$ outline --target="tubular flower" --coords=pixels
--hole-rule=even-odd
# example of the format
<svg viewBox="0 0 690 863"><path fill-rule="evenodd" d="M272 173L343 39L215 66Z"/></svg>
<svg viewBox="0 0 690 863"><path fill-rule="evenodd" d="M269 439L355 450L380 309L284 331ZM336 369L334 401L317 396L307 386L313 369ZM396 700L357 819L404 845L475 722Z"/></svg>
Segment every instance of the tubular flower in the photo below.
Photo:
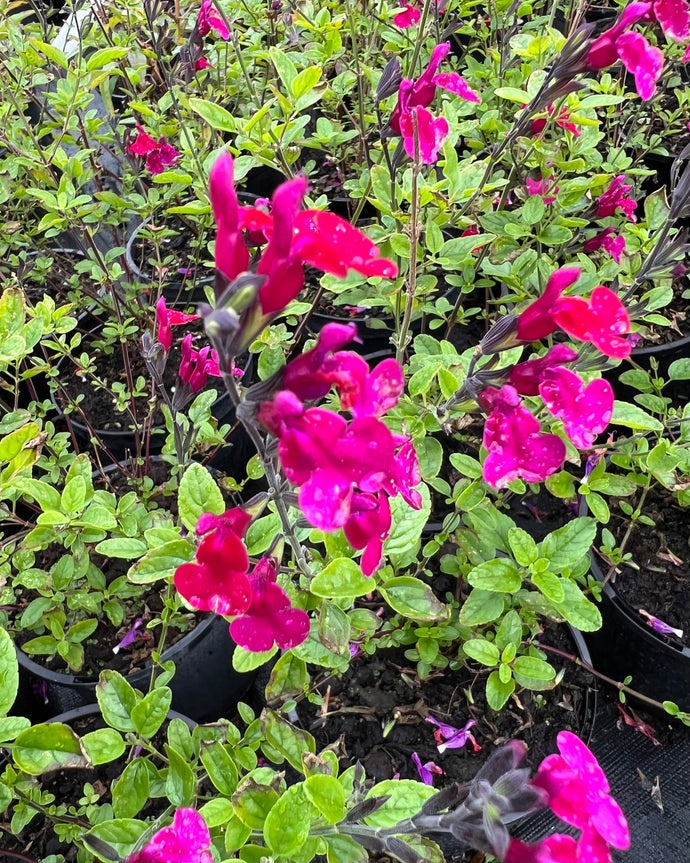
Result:
<svg viewBox="0 0 690 863"><path fill-rule="evenodd" d="M143 127L138 122L136 126L138 133L134 140L127 144L126 150L131 155L146 157L145 168L150 174L155 175L162 173L166 168L174 165L181 155L173 146L167 143L165 137L161 137L158 142L144 131Z"/></svg>
<svg viewBox="0 0 690 863"><path fill-rule="evenodd" d="M252 517L240 508L235 508L222 515L204 514L199 520L196 530L198 535L205 535L196 551L196 562L183 564L177 568L174 577L175 586L179 593L193 608L225 615L242 614L250 608L252 594L250 581L247 575L249 561L246 549L242 541Z"/></svg>
<svg viewBox="0 0 690 863"><path fill-rule="evenodd" d="M552 174L550 177L537 180L527 177L525 181L529 196L533 196L537 195L542 197L545 205L550 204L554 202L559 191L559 187L553 183L554 177Z"/></svg>
<svg viewBox="0 0 690 863"><path fill-rule="evenodd" d="M502 488L519 477L529 482L539 482L558 470L565 459L566 449L564 442L555 435L542 433L538 420L521 403L520 397L513 386L506 384L500 390L490 387L483 390L480 397L481 404L490 411L485 424L483 439L483 444L488 452L483 464L483 474L485 481L495 488Z"/></svg>
<svg viewBox="0 0 690 863"><path fill-rule="evenodd" d="M235 618L230 625L230 635L238 645L251 652L262 652L272 649L275 644L281 649L288 649L298 646L307 638L310 626L309 618L306 612L292 606L289 598L283 589L276 583L278 567L277 560L267 557L261 559L249 577L251 592L251 603L246 611Z"/></svg>
<svg viewBox="0 0 690 863"><path fill-rule="evenodd" d="M479 103L480 99L471 89L460 75L456 73L444 74L436 74L439 66L450 50L450 43L446 42L438 45L433 49L429 63L426 69L416 81L405 79L401 82L398 95L398 100L390 118L391 129L398 134L402 133L400 122L402 116L411 112L412 108L427 108L434 100L437 88L445 89L468 101Z"/></svg>
<svg viewBox="0 0 690 863"><path fill-rule="evenodd" d="M568 122L570 118L570 114L564 106L559 112L555 120L556 125L568 131L576 137L580 137L581 133L579 129L574 123ZM548 120L542 117L532 120L530 130L532 135L539 135L546 128ZM553 116L554 109L553 104L548 104L547 109L548 118Z"/></svg>
<svg viewBox="0 0 690 863"><path fill-rule="evenodd" d="M603 193L599 199L596 214L596 218L603 218L615 215L617 209L620 209L631 222L637 222L634 213L638 203L633 199L626 196L628 191L632 189L632 185L625 185L625 175L619 175L611 183L608 189Z"/></svg>
<svg viewBox="0 0 690 863"><path fill-rule="evenodd" d="M172 331L170 327L187 323L199 319L199 315L193 314L187 314L174 310L167 309L165 297L161 297L158 301L156 307L157 339L166 351L169 351L172 345Z"/></svg>
<svg viewBox="0 0 690 863"><path fill-rule="evenodd" d="M671 39L682 42L690 39L690 6L686 0L654 0L653 7L654 13L664 32Z"/></svg>
<svg viewBox="0 0 690 863"><path fill-rule="evenodd" d="M414 159L416 155L415 148L415 118L416 125L419 159L422 164L432 164L436 162L439 152L449 133L448 123L444 117L434 118L432 114L424 108L415 106L409 113L403 114L400 118L400 130L405 150L409 157Z"/></svg>
<svg viewBox="0 0 690 863"><path fill-rule="evenodd" d="M199 392L205 385L209 375L222 378L222 373L219 368L217 355L217 351L212 351L209 345L198 351L192 347L192 334L187 334L181 344L181 360L178 374L183 381L189 384L193 392Z"/></svg>
<svg viewBox="0 0 690 863"><path fill-rule="evenodd" d="M471 743L475 752L480 751L482 747L477 743L474 737L470 732L470 728L476 725L476 720L472 719L468 720L464 727L460 729L439 721L433 717L429 716L424 720L438 727L434 732L434 738L436 741L439 753L442 753L449 749L463 748L469 741Z"/></svg>
<svg viewBox="0 0 690 863"><path fill-rule="evenodd" d="M553 310L562 293L576 282L581 272L580 268L560 268L552 274L548 281L543 295L529 306L519 315L518 322L517 337L522 341L530 342L542 339L554 332L557 326L553 318Z"/></svg>
<svg viewBox="0 0 690 863"><path fill-rule="evenodd" d="M417 24L421 18L421 11L417 8L409 3L403 3L404 11L397 14L393 19L394 25L402 29L406 29Z"/></svg>
<svg viewBox="0 0 690 863"><path fill-rule="evenodd" d="M225 41L229 40L230 36L229 30L225 22L213 5L212 0L202 0L201 6L197 18L197 29L200 36L205 37L213 30Z"/></svg>
<svg viewBox="0 0 690 863"><path fill-rule="evenodd" d="M245 245L239 224L240 212L234 185L234 163L229 154L225 153L214 163L209 176L209 185L210 197L217 227L215 250L215 267L231 281L248 268L249 252Z"/></svg>
<svg viewBox="0 0 690 863"><path fill-rule="evenodd" d="M626 245L624 237L613 227L607 227L603 231L586 241L583 246L584 252L592 252L601 249L609 253L616 263L620 264L622 254L625 250Z"/></svg>
<svg viewBox="0 0 690 863"><path fill-rule="evenodd" d="M565 345L559 344L551 348L544 357L519 363L511 370L508 381L517 391L521 396L535 396L539 394L539 385L548 369L575 361L578 355L575 351Z"/></svg>
<svg viewBox="0 0 690 863"><path fill-rule="evenodd" d="M211 839L209 830L201 814L194 809L182 808L175 812L172 824L157 831L149 843L140 851L126 857L124 863L175 863L212 863L213 859L210 849Z"/></svg>
<svg viewBox="0 0 690 863"><path fill-rule="evenodd" d="M580 297L566 297L559 300L556 306L554 317L557 324L571 336L583 341L589 341L604 354L615 359L625 359L631 354L631 344L624 336L630 332L630 321L627 313L620 300L610 289L601 286L594 289L588 301Z"/></svg>
<svg viewBox="0 0 690 863"><path fill-rule="evenodd" d="M433 762L427 762L422 765L421 760L416 752L413 752L411 758L419 774L421 781L425 784L431 786L433 785L433 778L434 774L439 775L443 775L443 770Z"/></svg>
<svg viewBox="0 0 690 863"><path fill-rule="evenodd" d="M629 31L619 37L616 44L619 56L627 70L634 76L636 88L639 95L645 101L650 100L656 91L656 83L662 73L664 61L664 56L661 50L648 42L645 37L636 32Z"/></svg>

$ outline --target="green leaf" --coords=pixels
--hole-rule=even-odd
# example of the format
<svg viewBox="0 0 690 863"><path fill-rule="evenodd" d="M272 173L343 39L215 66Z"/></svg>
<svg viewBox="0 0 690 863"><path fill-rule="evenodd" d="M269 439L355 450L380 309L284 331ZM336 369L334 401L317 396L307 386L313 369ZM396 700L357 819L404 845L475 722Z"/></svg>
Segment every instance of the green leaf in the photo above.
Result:
<svg viewBox="0 0 690 863"><path fill-rule="evenodd" d="M391 559L396 567L401 567L409 564L415 559L422 532L429 519L431 504L429 489L425 483L421 483L415 488L422 496L422 507L418 510L414 510L398 495L390 500L392 519L392 527L384 546L384 551Z"/></svg>
<svg viewBox="0 0 690 863"><path fill-rule="evenodd" d="M147 544L142 540L135 538L122 537L103 540L95 546L95 551L109 558L115 558L129 560L141 557L147 550Z"/></svg>
<svg viewBox="0 0 690 863"><path fill-rule="evenodd" d="M120 733L111 728L103 728L84 734L81 739L83 747L93 766L114 761L125 752L125 742Z"/></svg>
<svg viewBox="0 0 690 863"><path fill-rule="evenodd" d="M500 653L498 647L493 643L485 639L477 637L464 642L462 647L465 654L479 663L489 667L495 667L498 663L500 659Z"/></svg>
<svg viewBox="0 0 690 863"><path fill-rule="evenodd" d="M14 487L23 494L27 495L33 498L44 511L49 510L60 510L61 500L59 492L48 483L28 477L16 477L13 481Z"/></svg>
<svg viewBox="0 0 690 863"><path fill-rule="evenodd" d="M479 479L482 475L482 467L480 462L476 459L468 455L457 453L450 454L450 462L459 472L463 476L474 479Z"/></svg>
<svg viewBox="0 0 690 863"><path fill-rule="evenodd" d="M527 199L521 210L521 214L523 219L527 224L532 225L536 224L542 220L545 210L544 198L540 195L533 195Z"/></svg>
<svg viewBox="0 0 690 863"><path fill-rule="evenodd" d="M242 782L233 796L232 801L234 811L239 820L252 830L262 830L267 815L277 801L279 796L275 788L256 782L253 778L249 777Z"/></svg>
<svg viewBox="0 0 690 863"><path fill-rule="evenodd" d="M438 600L429 586L419 579L409 576L402 576L387 580L384 586L379 587L379 592L394 611L418 622L432 622L448 620L450 616L450 609L443 603Z"/></svg>
<svg viewBox="0 0 690 863"><path fill-rule="evenodd" d="M291 91L292 83L296 78L298 73L295 65L285 52L274 46L269 47L269 55L282 82L287 92Z"/></svg>
<svg viewBox="0 0 690 863"><path fill-rule="evenodd" d="M328 824L333 824L342 820L345 814L345 792L339 781L333 776L322 774L317 774L307 778L304 784L304 790L307 797L313 805L325 819Z"/></svg>
<svg viewBox="0 0 690 863"><path fill-rule="evenodd" d="M150 825L142 821L126 818L120 818L103 822L93 827L89 832L84 834L84 840L88 843L89 838L94 838L110 845L119 857L126 857L138 840Z"/></svg>
<svg viewBox="0 0 690 863"><path fill-rule="evenodd" d="M467 581L474 587L486 591L513 593L520 589L522 582L522 574L511 561L499 558L484 562L473 568L467 575Z"/></svg>
<svg viewBox="0 0 690 863"><path fill-rule="evenodd" d="M411 780L385 780L376 784L366 795L366 799L378 798L386 796L390 798L375 812L364 820L371 826L387 828L391 827L403 820L418 814L424 802L436 793L436 789L419 782Z"/></svg>
<svg viewBox="0 0 690 863"><path fill-rule="evenodd" d="M262 711L261 718L262 731L267 742L282 755L297 771L302 772L302 756L306 753L315 753L316 749L314 738L307 732L293 725L275 711L266 708Z"/></svg>
<svg viewBox="0 0 690 863"><path fill-rule="evenodd" d="M124 46L120 47L114 46L95 50L89 56L86 67L89 72L99 69L119 59L126 57L129 52L129 48Z"/></svg>
<svg viewBox="0 0 690 863"><path fill-rule="evenodd" d="M615 400L611 423L624 426L632 429L636 431L663 431L663 424L636 405L631 402L626 402Z"/></svg>
<svg viewBox="0 0 690 863"><path fill-rule="evenodd" d="M133 710L138 701L135 691L122 675L112 670L106 670L101 673L96 689L97 700L105 722L110 726L122 732L134 732L136 728L131 716Z"/></svg>
<svg viewBox="0 0 690 863"><path fill-rule="evenodd" d="M246 537L247 550L250 555L259 555L268 550L278 534L282 532L282 527L279 515L275 512L261 518L252 523L249 528Z"/></svg>
<svg viewBox="0 0 690 863"><path fill-rule="evenodd" d="M487 681L486 688L486 692L487 702L492 709L498 711L503 707L515 689L515 682L512 677L506 682L501 681L498 671L492 671Z"/></svg>
<svg viewBox="0 0 690 863"><path fill-rule="evenodd" d="M112 802L114 814L118 818L132 818L140 812L149 800L150 790L151 765L144 758L137 758L126 766L122 774L113 787L112 794Z"/></svg>
<svg viewBox="0 0 690 863"><path fill-rule="evenodd" d="M30 722L26 717L7 716L0 718L0 743L2 743L15 739L17 735L30 726Z"/></svg>
<svg viewBox="0 0 690 863"><path fill-rule="evenodd" d="M202 744L200 752L201 760L208 774L210 780L220 793L230 798L236 789L238 780L238 769L223 744L217 741L209 744Z"/></svg>
<svg viewBox="0 0 690 863"><path fill-rule="evenodd" d="M13 641L5 629L0 627L0 716L5 716L12 707L17 696L19 681L18 661Z"/></svg>
<svg viewBox="0 0 690 863"><path fill-rule="evenodd" d="M176 569L183 564L192 561L195 556L195 550L191 543L184 539L178 539L164 544L148 552L135 564L129 570L127 576L129 580L136 584L141 584L154 582L160 579L168 579L172 577Z"/></svg>
<svg viewBox="0 0 690 863"><path fill-rule="evenodd" d="M166 744L165 749L168 760L168 770L165 784L166 796L176 808L188 806L192 803L194 798L195 778L191 767L183 756L178 753L174 748Z"/></svg>
<svg viewBox="0 0 690 863"><path fill-rule="evenodd" d="M271 809L266 818L263 827L263 834L266 844L274 856L279 855L283 858L299 860L299 852L307 840L312 821L317 813L307 796L302 782L289 787Z"/></svg>
<svg viewBox="0 0 690 863"><path fill-rule="evenodd" d="M162 686L151 691L131 709L131 718L137 732L143 737L149 739L153 737L162 725L170 709L172 698L172 692L168 687Z"/></svg>
<svg viewBox="0 0 690 863"><path fill-rule="evenodd" d="M230 800L219 798L215 798L210 800L201 807L199 811L209 829L216 827L224 826L228 821L232 820L236 821ZM242 828L246 833L246 828ZM226 844L226 851L228 849Z"/></svg>
<svg viewBox="0 0 690 863"><path fill-rule="evenodd" d="M561 471L546 478L545 483L547 488L551 494L561 499L567 499L573 497L575 493L574 477L567 471Z"/></svg>
<svg viewBox="0 0 690 863"><path fill-rule="evenodd" d="M228 132L232 133L236 131L236 123L232 115L223 107L215 103L196 97L190 97L188 101L191 109L196 113L212 128L218 131Z"/></svg>
<svg viewBox="0 0 690 863"><path fill-rule="evenodd" d="M60 508L67 513L74 516L82 510L86 499L86 483L82 476L77 475L71 478L66 484L61 496L61 501Z"/></svg>
<svg viewBox="0 0 690 863"><path fill-rule="evenodd" d="M547 689L552 688L552 682L556 675L555 669L547 662L537 657L523 655L517 657L513 664L513 674L517 683L528 688L535 690Z"/></svg>
<svg viewBox="0 0 690 863"><path fill-rule="evenodd" d="M98 620L85 620L77 623L70 627L66 635L67 640L73 643L81 643L94 633L98 626Z"/></svg>
<svg viewBox="0 0 690 863"><path fill-rule="evenodd" d="M273 667L270 678L265 690L265 696L269 703L275 701L284 701L290 698L302 695L308 690L310 678L305 661L294 655L291 651L286 651L277 661Z"/></svg>
<svg viewBox="0 0 690 863"><path fill-rule="evenodd" d="M316 66L312 66L304 69L298 73L291 83L291 89L295 98L299 98L312 90L320 80L322 72L321 68Z"/></svg>
<svg viewBox="0 0 690 863"><path fill-rule="evenodd" d="M234 670L240 673L248 673L260 667L268 662L275 654L279 650L276 645L268 651L260 652L252 652L238 646L234 648L232 660Z"/></svg>
<svg viewBox="0 0 690 863"><path fill-rule="evenodd" d="M193 531L201 515L207 513L219 515L225 512L225 505L222 494L216 483L207 469L197 462L191 462L187 468L180 482L178 494L178 503L180 518L188 531Z"/></svg>
<svg viewBox="0 0 690 863"><path fill-rule="evenodd" d="M350 599L370 593L376 586L375 582L363 575L359 564L351 559L342 557L332 561L319 573L314 577L310 584L310 590L314 595L326 598L339 599Z"/></svg>
<svg viewBox="0 0 690 863"><path fill-rule="evenodd" d="M552 572L546 570L543 572L533 573L531 577L532 582L546 598L553 602L558 603L563 601L565 595L562 583L563 580Z"/></svg>
<svg viewBox="0 0 690 863"><path fill-rule="evenodd" d="M527 532L520 528L514 527L509 530L508 534L508 538L511 550L517 562L520 566L528 566L536 560L538 556L538 552L536 542Z"/></svg>
<svg viewBox="0 0 690 863"><path fill-rule="evenodd" d="M327 847L326 857L328 863L367 863L371 859L365 848L349 837L341 834L327 835L323 837Z"/></svg>
<svg viewBox="0 0 690 863"><path fill-rule="evenodd" d="M528 104L531 100L529 95L526 91L512 87L499 87L494 90L495 95L501 98L523 105Z"/></svg>
<svg viewBox="0 0 690 863"><path fill-rule="evenodd" d="M503 618L496 632L495 643L498 649L502 651L510 644L517 648L520 646L522 639L522 622L518 613L514 610L509 610Z"/></svg>
<svg viewBox="0 0 690 863"><path fill-rule="evenodd" d="M474 588L470 593L460 610L459 617L459 624L467 626L474 626L496 620L502 613L504 609L504 600L502 595L498 593Z"/></svg>
<svg viewBox="0 0 690 863"><path fill-rule="evenodd" d="M600 611L582 592L574 582L564 579L562 583L565 595L562 603L552 603L559 613L576 628L586 632L596 631L602 627L602 620Z"/></svg>
<svg viewBox="0 0 690 863"><path fill-rule="evenodd" d="M61 723L35 725L20 733L15 740L12 751L13 759L18 768L31 775L37 775L60 768L89 768L90 763L83 750L79 738L70 727Z"/></svg>
<svg viewBox="0 0 690 863"><path fill-rule="evenodd" d="M582 557L588 553L595 539L597 528L595 520L588 517L580 517L571 521L562 527L546 536L541 544L541 555L548 561L549 569L554 572L561 572L568 567L575 565Z"/></svg>

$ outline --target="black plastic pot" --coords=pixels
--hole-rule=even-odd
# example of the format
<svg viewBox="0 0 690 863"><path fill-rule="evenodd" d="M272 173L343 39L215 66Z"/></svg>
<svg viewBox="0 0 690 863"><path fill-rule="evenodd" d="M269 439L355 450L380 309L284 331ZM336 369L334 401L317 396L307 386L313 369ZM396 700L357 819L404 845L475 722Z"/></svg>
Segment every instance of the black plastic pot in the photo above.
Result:
<svg viewBox="0 0 690 863"><path fill-rule="evenodd" d="M198 278L196 272L192 271L191 276L185 272L179 272L180 269L185 270L185 262L181 260L178 271L173 271L162 287L162 294L168 303L180 302L189 303L207 302L206 287L213 286L215 278L214 273ZM142 232L153 217L148 217L134 228L127 241L125 249L125 260L134 280L143 285L150 285L152 290L158 291L158 280L153 279L146 262L146 255L143 261L136 259L135 249ZM181 237L189 230L181 223ZM194 266L193 261L188 263L191 270Z"/></svg>
<svg viewBox="0 0 690 863"><path fill-rule="evenodd" d="M594 554L590 554L592 575L603 587L600 607L603 623L600 630L583 634L592 657L592 667L616 681L623 681L627 676L632 676L631 687L645 695L660 702L668 700L676 703L683 711L690 711L690 649L677 643L640 622L639 615L615 592L615 585L605 582L605 576ZM581 498L580 515L588 514L586 498Z"/></svg>
<svg viewBox="0 0 690 863"><path fill-rule="evenodd" d="M45 724L54 724L61 723L67 725L80 719L101 714L100 708L97 703L92 703L63 712L47 720ZM167 715L167 720L181 719L192 731L198 723L191 718L181 713L174 710L170 710Z"/></svg>
<svg viewBox="0 0 690 863"><path fill-rule="evenodd" d="M671 363L679 359L690 358L690 335L669 343L638 348L633 350L630 358L632 362L646 370L651 370L651 363L653 358L658 364L658 373L663 379L668 379L668 371ZM639 391L632 388L621 382L620 375L630 367L623 362L617 368L605 371L603 375L612 385L616 399L631 402ZM684 403L690 400L690 381L682 380L680 381L670 381L664 390L664 394L672 398L674 404Z"/></svg>
<svg viewBox="0 0 690 863"><path fill-rule="evenodd" d="M235 646L230 637L227 620L217 615L209 615L171 647L163 652L161 661L174 661L176 668L175 675L169 683L172 693L172 708L181 712L198 722L205 722L232 715L239 700L253 682L254 674L240 674L233 669L232 658ZM17 646L16 651L20 668L21 689L14 712L26 714L35 721L42 721L61 713L95 703L97 681L71 674L52 671L35 662ZM152 667L148 666L127 676L128 683L144 692L148 691Z"/></svg>

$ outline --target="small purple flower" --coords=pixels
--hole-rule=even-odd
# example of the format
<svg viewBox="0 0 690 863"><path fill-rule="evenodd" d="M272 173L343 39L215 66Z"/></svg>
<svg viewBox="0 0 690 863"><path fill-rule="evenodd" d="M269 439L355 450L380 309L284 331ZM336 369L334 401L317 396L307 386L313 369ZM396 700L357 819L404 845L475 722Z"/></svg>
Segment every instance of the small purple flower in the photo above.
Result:
<svg viewBox="0 0 690 863"><path fill-rule="evenodd" d="M639 613L643 615L646 619L647 625L659 633L667 635L674 635L679 638L683 638L683 630L678 628L674 628L669 625L658 618L652 615L644 609L639 609Z"/></svg>
<svg viewBox="0 0 690 863"><path fill-rule="evenodd" d="M462 748L469 741L472 745L475 752L482 748L476 741L469 729L476 724L476 720L470 719L461 730L447 724L441 722L430 716L424 720L437 726L437 730L434 733L434 737L437 743L439 753L443 753L448 749Z"/></svg>
<svg viewBox="0 0 690 863"><path fill-rule="evenodd" d="M437 765L431 761L422 765L421 760L415 751L412 755L412 760L416 767L423 783L430 786L433 785L433 774L441 775L444 771Z"/></svg>
<svg viewBox="0 0 690 863"><path fill-rule="evenodd" d="M121 650L133 644L140 634L138 630L139 630L143 623L143 618L137 618L133 625L118 644L112 648L112 652L116 654Z"/></svg>
<svg viewBox="0 0 690 863"><path fill-rule="evenodd" d="M35 695L42 699L44 704L49 704L48 691L48 686L47 681L39 681L32 684L32 690Z"/></svg>

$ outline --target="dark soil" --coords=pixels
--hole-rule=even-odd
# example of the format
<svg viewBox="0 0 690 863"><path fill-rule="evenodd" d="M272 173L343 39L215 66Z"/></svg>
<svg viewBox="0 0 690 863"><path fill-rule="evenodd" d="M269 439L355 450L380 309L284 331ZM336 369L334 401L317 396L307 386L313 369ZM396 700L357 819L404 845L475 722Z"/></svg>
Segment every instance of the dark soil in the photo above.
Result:
<svg viewBox="0 0 690 863"><path fill-rule="evenodd" d="M122 353L119 345L115 346L109 354L94 346L97 336L89 334L84 339L80 348L95 358L95 375L110 385L105 388L97 388L89 375L72 374L61 382L69 401L73 401L79 396L84 396L74 416L79 422L86 418L93 429L104 431L127 431L131 426L131 418L127 412L118 413L115 409L116 399L112 391L112 383L126 384L127 380ZM171 397L174 391L181 358L180 338L173 341L163 376L166 389ZM131 343L127 347L132 379L142 376L146 379L149 394L153 386L150 374L137 343ZM140 429L150 412L148 397L139 397L133 400ZM215 389L221 398L225 391L221 378L209 377L203 391ZM164 425L164 418L160 407L161 397L156 393L156 407L153 414L153 426ZM198 321L184 327L176 327L177 335L183 335L190 330L199 332L201 328ZM204 346L206 340L202 339L194 343L197 349Z"/></svg>
<svg viewBox="0 0 690 863"><path fill-rule="evenodd" d="M642 609L684 632L683 642L687 644L690 631L690 518L687 510L675 505L670 493L655 487L648 494L644 501L643 514L654 520L654 527L637 522L634 526L624 551L631 551L639 571L626 566L615 577L615 590L636 614ZM609 528L620 544L630 524L627 517L616 507ZM645 623L647 618L640 614L640 622Z"/></svg>
<svg viewBox="0 0 690 863"><path fill-rule="evenodd" d="M554 690L540 694L525 690L518 691L498 714L489 708L483 695L487 673L467 666L457 671L438 671L422 682L417 676L414 665L405 658L403 649L382 650L354 663L343 677L330 679L318 689L325 700L323 708L304 703L297 707L302 723L316 738L317 750L333 744L347 766L361 760L369 780L377 782L399 775L402 779L420 779L411 757L415 751L423 763L433 761L443 769L443 775L434 778L436 787L471 780L490 752L510 739L522 739L529 745L528 762L536 767L545 756L555 751L555 739L559 730L568 729L587 739L592 705L591 676L565 660L552 662L557 670L564 669L564 677ZM433 735L436 727L424 720L430 716L461 729L470 718L478 722L471 730L482 750L474 753L471 744L439 754ZM543 637L543 643L575 653L565 628L553 625Z"/></svg>

